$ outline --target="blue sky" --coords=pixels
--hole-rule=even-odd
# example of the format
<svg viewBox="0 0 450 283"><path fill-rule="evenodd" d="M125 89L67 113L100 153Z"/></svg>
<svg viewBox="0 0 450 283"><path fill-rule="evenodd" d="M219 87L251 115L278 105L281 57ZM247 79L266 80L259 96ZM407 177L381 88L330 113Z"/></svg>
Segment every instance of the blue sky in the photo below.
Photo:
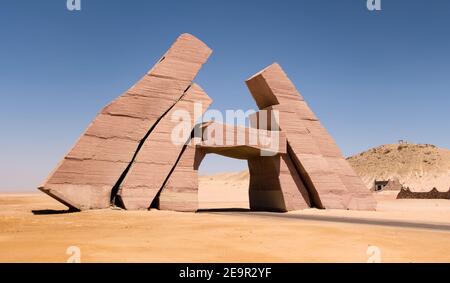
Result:
<svg viewBox="0 0 450 283"><path fill-rule="evenodd" d="M366 0L281 1L255 0L197 1L81 0L82 11L68 12L65 0L5 0L0 2L0 81L1 109L0 113L1 185L2 190L30 190L35 188L64 155L102 107L127 89L151 67L180 33L187 32L199 37L214 50L213 55L201 71L196 80L214 100L212 107L223 111L227 109L257 109L244 83L245 79L275 61L280 63L347 156L381 144L394 143L400 139L418 143L429 143L450 149L449 114L450 94L450 0L382 0L382 11L371 12L366 9ZM202 167L202 173L241 170L246 164L223 158L208 157Z"/></svg>

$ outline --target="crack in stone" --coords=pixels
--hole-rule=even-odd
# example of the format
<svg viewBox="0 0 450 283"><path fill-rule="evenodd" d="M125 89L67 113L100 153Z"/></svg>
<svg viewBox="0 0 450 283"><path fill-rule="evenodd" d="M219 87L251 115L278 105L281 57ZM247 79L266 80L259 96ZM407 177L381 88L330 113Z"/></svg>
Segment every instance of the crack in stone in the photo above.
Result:
<svg viewBox="0 0 450 283"><path fill-rule="evenodd" d="M120 198L120 195L118 195L120 187L123 181L128 173L138 154L140 150L151 133L156 127L159 123L169 112L185 95L187 91L188 91L192 84L190 84L184 92L176 102L160 116L147 132L145 136L141 139L135 152L131 160L126 168L119 178L118 180L111 190L111 194L110 201L112 205L117 205L124 208L123 202Z"/></svg>

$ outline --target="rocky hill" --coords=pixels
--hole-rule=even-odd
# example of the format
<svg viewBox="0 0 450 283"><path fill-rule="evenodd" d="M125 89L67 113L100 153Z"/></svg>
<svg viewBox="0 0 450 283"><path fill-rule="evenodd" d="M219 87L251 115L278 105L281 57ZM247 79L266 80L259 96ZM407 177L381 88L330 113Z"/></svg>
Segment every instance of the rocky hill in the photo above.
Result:
<svg viewBox="0 0 450 283"><path fill-rule="evenodd" d="M428 191L435 187L440 191L447 191L450 186L450 150L439 148L433 145L425 144L417 144L401 143L384 145L374 148L348 158L347 159L356 171L362 178L367 187L372 187L374 180L379 180L398 179L400 183L414 191Z"/></svg>
<svg viewBox="0 0 450 283"><path fill-rule="evenodd" d="M425 144L415 144L404 143L400 144L390 144L377 147L347 158L355 170L362 178L368 188L372 188L374 180L381 180L398 179L402 185L409 188L413 191L429 191L435 187L440 191L447 191L450 187L450 150L439 148L433 145ZM200 177L200 185L206 187L221 187L228 186L233 189L239 187L248 188L248 170L243 172L218 174L213 176L204 176Z"/></svg>

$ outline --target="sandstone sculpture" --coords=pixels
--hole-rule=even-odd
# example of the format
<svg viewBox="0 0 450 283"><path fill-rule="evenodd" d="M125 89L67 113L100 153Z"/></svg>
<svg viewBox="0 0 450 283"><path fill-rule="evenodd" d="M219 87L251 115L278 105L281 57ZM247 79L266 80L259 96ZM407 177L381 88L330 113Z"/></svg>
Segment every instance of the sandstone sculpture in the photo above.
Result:
<svg viewBox="0 0 450 283"><path fill-rule="evenodd" d="M259 210L287 211L312 207L375 210L375 201L343 156L335 143L278 64L274 64L249 79L246 83L260 110L250 128L222 124L215 122L196 123L212 101L204 91L192 81L211 54L211 49L192 35L182 34L152 69L139 81L127 91L104 108L97 116L74 146L44 182L39 189L72 209L81 210L106 208L114 204L130 210L155 208L179 211L196 211L198 207L198 167L206 154L215 153L230 157L248 160L250 175L249 199L251 209ZM172 119L179 110L195 117L186 124L186 133L179 142L174 142L172 134L179 121ZM268 123L261 123L265 118ZM199 105L201 110L195 111Z"/></svg>
<svg viewBox="0 0 450 283"><path fill-rule="evenodd" d="M290 80L278 64L273 64L255 75L246 81L247 85L259 108L271 111L275 110L279 111L278 127L285 132L288 142L288 154L311 196L310 200L315 207L322 208L351 209L375 209L376 204L374 199L363 183L345 159L334 141L319 121Z"/></svg>

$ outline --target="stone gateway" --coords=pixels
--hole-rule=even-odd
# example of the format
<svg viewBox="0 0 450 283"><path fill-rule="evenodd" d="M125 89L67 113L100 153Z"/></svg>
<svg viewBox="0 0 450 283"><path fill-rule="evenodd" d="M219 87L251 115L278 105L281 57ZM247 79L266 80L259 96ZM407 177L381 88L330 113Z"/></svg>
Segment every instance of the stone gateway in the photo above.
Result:
<svg viewBox="0 0 450 283"><path fill-rule="evenodd" d="M153 208L178 211L196 211L198 207L198 168L205 155L211 153L247 160L250 173L249 200L251 210L288 211L311 207L341 209L374 210L376 206L375 199L345 159L335 142L279 65L275 63L248 79L246 83L260 110L254 115L259 118L250 128L219 124L213 121L197 124L194 118L187 126L188 133L184 143L173 143L171 133L178 123L172 117L178 110L193 115L196 107L201 106L201 116L213 101L201 87L193 82L198 72L213 52L206 44L190 34L182 34L149 72L128 90L101 110L72 148L38 189L75 210L101 209L116 205L132 211ZM229 141L227 135L219 134L222 127L235 136L244 136L248 139L233 138ZM256 142L247 142L254 137L268 137L272 141L267 143L256 138ZM259 123L261 117L267 117L267 123ZM268 148L273 144L278 144L273 148Z"/></svg>

